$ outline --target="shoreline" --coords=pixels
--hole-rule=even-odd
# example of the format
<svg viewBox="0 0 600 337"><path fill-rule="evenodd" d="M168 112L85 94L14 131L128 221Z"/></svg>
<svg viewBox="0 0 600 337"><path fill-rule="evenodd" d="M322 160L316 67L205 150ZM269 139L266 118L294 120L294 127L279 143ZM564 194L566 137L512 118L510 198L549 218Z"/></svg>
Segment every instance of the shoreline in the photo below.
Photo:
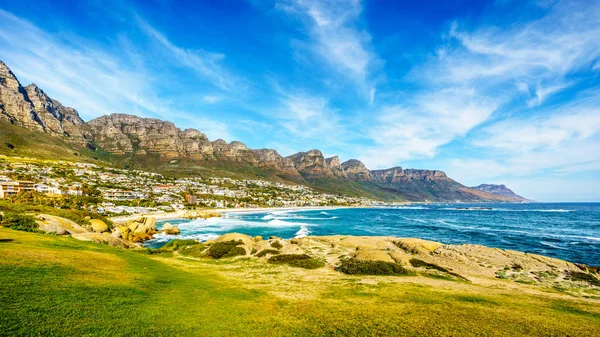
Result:
<svg viewBox="0 0 600 337"><path fill-rule="evenodd" d="M320 210L329 210L349 208L370 208L373 206L299 206L295 207L276 207L254 208L229 208L207 209L205 210L217 212L221 214L236 213L247 213L247 214L279 211L286 212ZM163 221L184 219L184 215L188 211L182 210L181 211L152 213L146 213L111 217L109 218L112 222L121 224L143 217L153 217L158 221Z"/></svg>

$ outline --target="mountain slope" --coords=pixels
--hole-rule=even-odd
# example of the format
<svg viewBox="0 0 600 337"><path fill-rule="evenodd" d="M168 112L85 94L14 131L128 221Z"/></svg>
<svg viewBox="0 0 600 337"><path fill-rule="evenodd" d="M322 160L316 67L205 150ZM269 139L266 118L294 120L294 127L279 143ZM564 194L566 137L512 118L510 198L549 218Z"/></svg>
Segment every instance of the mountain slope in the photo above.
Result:
<svg viewBox="0 0 600 337"><path fill-rule="evenodd" d="M492 184L482 184L471 188L477 190L487 193L496 195L505 198L512 199L516 201L529 201L529 200L515 193L504 185L502 184L498 185Z"/></svg>
<svg viewBox="0 0 600 337"><path fill-rule="evenodd" d="M120 167L144 169L176 176L189 175L203 175L272 180L305 184L326 192L339 193L396 201L514 201L513 197L493 194L468 188L453 180L440 171L396 168L370 171L362 162L354 159L341 163L338 157L325 158L320 150L316 149L284 157L272 149L250 149L243 143L236 141L228 143L223 140L210 141L206 135L195 129L180 130L172 122L123 114L113 114L100 117L85 123L76 110L65 106L50 97L34 84L23 87L7 66L0 61L0 120L8 126L2 128L0 139L6 143L0 152L48 157L53 151L62 157L84 156L91 160L104 160Z"/></svg>

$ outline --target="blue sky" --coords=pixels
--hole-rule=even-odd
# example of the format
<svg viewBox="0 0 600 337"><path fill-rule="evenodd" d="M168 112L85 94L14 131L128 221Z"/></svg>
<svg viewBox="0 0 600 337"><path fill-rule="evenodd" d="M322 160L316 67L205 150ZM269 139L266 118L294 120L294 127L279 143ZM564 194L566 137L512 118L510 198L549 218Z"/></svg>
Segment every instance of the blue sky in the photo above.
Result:
<svg viewBox="0 0 600 337"><path fill-rule="evenodd" d="M109 113L127 113L170 120L182 128L198 128L212 139L240 140L253 148L275 148L284 156L318 147L327 155L339 154L342 160L357 158L373 169L395 166L440 169L464 184L504 183L526 197L542 200L600 201L600 1L501 0L491 1L367 1L261 0L185 1L152 0L140 1L43 1L29 2L0 0L0 58L10 66L24 85L33 82L66 105L76 108L85 121Z"/></svg>

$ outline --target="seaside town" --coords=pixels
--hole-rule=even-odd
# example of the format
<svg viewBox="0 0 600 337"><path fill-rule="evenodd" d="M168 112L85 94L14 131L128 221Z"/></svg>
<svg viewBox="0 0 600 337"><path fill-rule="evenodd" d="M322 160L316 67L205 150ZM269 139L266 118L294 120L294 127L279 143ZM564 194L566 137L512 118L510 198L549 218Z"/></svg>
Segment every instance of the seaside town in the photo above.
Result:
<svg viewBox="0 0 600 337"><path fill-rule="evenodd" d="M238 208L283 207L343 206L373 205L378 202L366 198L322 193L303 185L293 185L267 181L209 177L173 178L155 173L133 170L120 169L82 162L52 161L27 158L0 156L0 198L5 198L24 193L40 194L50 198L58 198L68 196L87 198L87 202L81 204L80 208L108 216L168 212L194 208Z"/></svg>

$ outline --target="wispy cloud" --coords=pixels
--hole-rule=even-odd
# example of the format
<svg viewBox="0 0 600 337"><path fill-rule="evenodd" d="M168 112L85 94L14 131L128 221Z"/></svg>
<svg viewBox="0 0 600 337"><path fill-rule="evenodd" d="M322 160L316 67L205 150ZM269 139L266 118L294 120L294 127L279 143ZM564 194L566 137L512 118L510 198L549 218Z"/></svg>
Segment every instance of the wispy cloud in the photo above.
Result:
<svg viewBox="0 0 600 337"><path fill-rule="evenodd" d="M496 148L500 143L511 148L505 151L528 150L527 154L515 159L524 163L534 156L545 162L551 159L552 151L544 152L533 146L536 141L562 142L563 138L573 138L576 126L583 124L595 125L593 113L586 113L560 119L562 112L558 110L540 113L549 99L574 86L592 70L600 56L600 45L596 39L600 34L600 4L570 1L551 4L543 17L524 23L515 23L499 27L483 26L468 30L455 21L443 36L443 42L429 60L414 67L407 79L416 84L419 89L401 103L388 104L382 108L380 116L370 130L374 145L363 150L365 162L381 168L404 160L435 157L441 147L474 132L483 125L490 125L478 146ZM565 145L553 153L573 159ZM537 117L502 120L512 114ZM577 144L589 149L590 143ZM529 166L528 173L535 167ZM504 171L491 170L500 173Z"/></svg>
<svg viewBox="0 0 600 337"><path fill-rule="evenodd" d="M170 99L156 95L163 84L155 68L147 66L153 62L147 59L141 51L125 39L119 39L115 45L99 45L71 34L49 34L35 25L0 9L0 43L3 47L0 51L0 56L25 84L34 82L54 98L69 106L76 108L85 120L111 113L129 113L149 117L158 117L178 121L185 121L186 126L196 127L214 138L232 138L225 123L201 117L178 109ZM197 71L218 87L229 88L232 82L219 64L221 57L207 52L207 61L198 55L175 46L156 30L145 24L143 29L158 43L167 47L161 52L169 57L174 53L181 66Z"/></svg>
<svg viewBox="0 0 600 337"><path fill-rule="evenodd" d="M483 128L474 135L471 144L485 152L486 156L494 159L455 159L450 164L450 172L468 181L479 180L501 176L523 177L540 174L561 174L600 170L600 106L600 92L589 92L573 102L549 108L539 115L508 118Z"/></svg>
<svg viewBox="0 0 600 337"><path fill-rule="evenodd" d="M372 71L377 70L383 62L375 53L371 44L371 35L366 31L359 28L358 24L362 10L362 4L360 0L338 1L298 0L281 0L276 3L276 8L295 17L299 18L306 28L311 39L306 46L318 59L322 59L326 62L327 66L340 76L347 77L356 83L358 91L367 99L372 102L374 99L375 91Z"/></svg>
<svg viewBox="0 0 600 337"><path fill-rule="evenodd" d="M236 85L236 78L226 70L222 64L225 58L224 54L205 51L206 50L192 50L179 47L175 45L163 34L158 31L144 20L138 17L137 20L139 28L150 37L164 50L164 54L169 56L174 61L173 64L178 64L182 66L193 70L203 79L211 81L222 89L229 91L233 90Z"/></svg>
<svg viewBox="0 0 600 337"><path fill-rule="evenodd" d="M440 146L447 144L456 138L465 136L471 129L486 120L496 109L497 103L494 99L479 96L477 90L464 88L448 88L434 92L420 94L403 104L383 108L376 120L375 125L368 130L368 135L375 142L374 146L364 149L361 157L369 166L379 168L392 166L402 160L418 158L430 158L436 155Z"/></svg>

